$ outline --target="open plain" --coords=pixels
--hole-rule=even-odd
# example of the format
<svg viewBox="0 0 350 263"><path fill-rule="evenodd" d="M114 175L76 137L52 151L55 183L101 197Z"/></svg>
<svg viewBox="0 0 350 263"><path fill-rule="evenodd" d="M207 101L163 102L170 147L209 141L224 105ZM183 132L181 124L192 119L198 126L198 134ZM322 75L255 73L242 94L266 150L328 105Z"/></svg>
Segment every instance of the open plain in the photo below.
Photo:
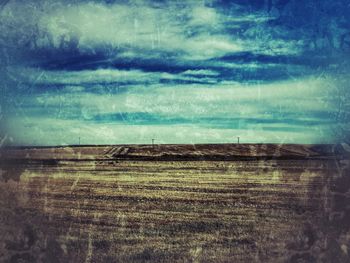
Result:
<svg viewBox="0 0 350 263"><path fill-rule="evenodd" d="M350 262L350 242L350 176L349 153L340 145L226 145L142 145L5 148L1 149L0 212L0 262Z"/></svg>

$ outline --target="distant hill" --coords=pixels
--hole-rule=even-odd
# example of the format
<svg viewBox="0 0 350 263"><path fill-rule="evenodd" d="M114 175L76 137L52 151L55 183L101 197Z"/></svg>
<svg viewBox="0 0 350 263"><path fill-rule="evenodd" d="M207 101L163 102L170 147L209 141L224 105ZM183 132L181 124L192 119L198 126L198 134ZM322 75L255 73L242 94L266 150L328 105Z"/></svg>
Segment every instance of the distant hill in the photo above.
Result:
<svg viewBox="0 0 350 263"><path fill-rule="evenodd" d="M54 147L9 147L0 149L0 159L5 160L11 159L32 160L92 160L96 159L125 160L170 160L241 160L264 159L314 159L331 158L335 157L340 158L346 158L350 156L347 145L333 144L322 145L276 144L213 144L175 145L163 144L161 145L119 145L97 146L76 146Z"/></svg>

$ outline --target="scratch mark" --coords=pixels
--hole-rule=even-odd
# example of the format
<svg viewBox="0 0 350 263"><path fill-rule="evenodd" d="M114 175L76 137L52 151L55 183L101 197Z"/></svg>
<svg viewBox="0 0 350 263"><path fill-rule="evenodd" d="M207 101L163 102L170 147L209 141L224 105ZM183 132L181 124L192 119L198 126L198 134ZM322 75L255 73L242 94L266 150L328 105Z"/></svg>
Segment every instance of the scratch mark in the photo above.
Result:
<svg viewBox="0 0 350 263"><path fill-rule="evenodd" d="M79 181L80 177L80 176L79 174L73 183L70 189L71 190L71 194L77 185Z"/></svg>
<svg viewBox="0 0 350 263"><path fill-rule="evenodd" d="M86 259L85 261L86 263L91 262L93 250L92 241L91 233L92 229L92 225L90 225L89 229L88 242L88 246L87 250L88 248Z"/></svg>

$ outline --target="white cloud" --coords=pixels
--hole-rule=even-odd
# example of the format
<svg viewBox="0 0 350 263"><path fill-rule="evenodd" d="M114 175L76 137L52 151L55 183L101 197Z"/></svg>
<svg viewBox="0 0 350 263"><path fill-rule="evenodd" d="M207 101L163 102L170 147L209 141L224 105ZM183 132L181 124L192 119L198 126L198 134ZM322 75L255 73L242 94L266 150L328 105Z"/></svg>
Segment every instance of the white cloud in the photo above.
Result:
<svg viewBox="0 0 350 263"><path fill-rule="evenodd" d="M146 87L139 87L120 94L98 94L88 93L44 94L29 98L26 103L28 107L38 104L42 107L57 107L62 104L62 100L69 104L96 114L105 114L117 112L144 112L169 116L195 117L237 117L241 118L260 117L266 117L273 112L277 111L281 115L288 113L293 113L297 115L306 116L310 113L319 112L332 112L334 106L328 96L335 90L336 83L333 79L313 78L292 80L260 85L254 84L242 84L234 82L227 84L205 85L201 84L183 85L150 85Z"/></svg>
<svg viewBox="0 0 350 263"><path fill-rule="evenodd" d="M59 48L60 44L69 42L74 39L79 39L78 49L83 52L93 52L104 47L109 47L109 55L113 58L114 53L119 56L132 57L162 57L164 52L173 54L177 59L208 59L222 56L227 53L244 51L263 52L270 54L298 54L305 44L300 41L293 41L283 36L289 32L279 27L267 27L264 22L272 18L258 12L244 12L239 8L230 10L229 14L217 9L205 6L203 1L186 1L182 3L170 1L156 6L146 1L138 1L128 5L124 4L107 4L92 2L77 2L68 4L64 1L57 1L53 4L49 1L41 1L36 4L11 1L7 6L7 12L0 13L2 22L0 33L7 41L15 46L23 44L38 48ZM241 23L249 22L250 26L242 31L235 33L228 33L227 29L240 28ZM14 31L10 28L19 28ZM282 37L277 39L276 34Z"/></svg>
<svg viewBox="0 0 350 263"><path fill-rule="evenodd" d="M114 4L108 5L93 3L82 3L73 5L69 8L64 7L56 9L41 18L40 26L48 31L57 47L63 39L69 40L72 36L79 37L79 49L88 50L97 46L106 45L116 48L123 48L128 50L123 53L127 56L147 56L151 54L142 54L147 50L155 56L157 52L176 52L178 58L193 59L207 59L221 56L227 53L246 51L257 51L263 49L267 45L278 53L288 54L297 51L296 44L289 41L271 39L271 34L264 34L265 30L263 24L260 28L253 27L245 33L245 39L235 35L227 35L225 28L227 23L247 21L264 21L270 18L256 14L234 14L230 16L220 13L216 9L203 6L201 2L188 4L185 8L170 4L167 8L155 8L141 1L139 5L130 5Z"/></svg>
<svg viewBox="0 0 350 263"><path fill-rule="evenodd" d="M138 70L128 70L106 69L89 70L75 71L46 71L38 70L31 68L13 69L13 72L17 72L20 76L22 78L26 80L30 83L39 84L58 84L73 85L94 84L98 84L118 82L122 83L131 81L138 82L149 82L153 80L159 80L163 73L149 73Z"/></svg>
<svg viewBox="0 0 350 263"><path fill-rule="evenodd" d="M329 130L326 126L316 130L306 130L298 132L292 131L271 131L253 128L251 129L221 129L204 127L193 125L124 125L109 123L110 124L85 123L81 121L62 120L39 118L28 118L26 119L11 119L8 127L12 136L13 144L22 145L62 145L77 144L80 136L82 144L140 144L151 143L151 138L156 138L158 143L185 143L189 144L198 143L230 143L235 142L238 135L241 139L241 142L258 143L266 143L270 142L279 143L318 143L333 142L329 135Z"/></svg>
<svg viewBox="0 0 350 263"><path fill-rule="evenodd" d="M183 10L173 10L173 8L163 9L152 8L146 5L137 6L115 5L106 6L101 4L94 4L90 3L76 5L69 8L60 9L49 13L41 19L41 23L42 27L46 27L53 38L57 47L64 36L69 39L72 34L80 37L79 48L88 50L91 45L108 44L115 47L138 48L150 50L180 51L197 56L208 58L230 51L240 50L239 46L235 41L216 34L209 36L205 33L200 35L195 38L187 38L187 31L189 26L209 26L216 21L216 13L214 9L201 7L194 7L191 13L192 6L187 7L191 10L186 10L186 15L189 11L193 16L189 21L185 22L185 15Z"/></svg>
<svg viewBox="0 0 350 263"><path fill-rule="evenodd" d="M215 77L219 75L219 72L212 70L206 70L203 69L199 70L187 70L182 73L185 75L194 75L192 76L200 75L204 75L211 76Z"/></svg>
<svg viewBox="0 0 350 263"><path fill-rule="evenodd" d="M129 70L107 69L72 71L46 71L29 68L9 68L10 72L20 78L25 82L27 82L32 85L36 85L43 84L48 86L47 89L49 90L51 84L68 85L66 86L78 85L82 86L87 85L95 85L114 84L117 88L119 84L129 84L125 87L129 88L135 85L145 85L147 86L157 84L162 80L185 81L197 81L216 84L217 80L218 72L210 70L188 70L182 73L174 74L163 72L146 72L139 70ZM208 76L206 77L202 77L203 74ZM79 88L75 88L76 92Z"/></svg>
<svg viewBox="0 0 350 263"><path fill-rule="evenodd" d="M211 25L216 24L219 22L219 16L214 8L211 8L203 6L197 6L193 8L192 13L192 18L190 23L193 25L200 25L207 24Z"/></svg>
<svg viewBox="0 0 350 263"><path fill-rule="evenodd" d="M338 82L334 78L328 77L319 78L313 77L306 79L292 80L261 85L253 85L234 83L226 85L187 85L175 86L152 85L148 87L142 87L119 94L95 94L68 90L59 94L47 93L25 98L22 104L26 117L11 117L8 130L18 144L29 144L43 142L50 144L72 144L79 135L88 143L147 143L150 137L156 136L161 143L189 143L230 142L234 136L239 136L247 142L290 142L305 143L332 142L331 126L319 114L336 111L333 102L329 95L334 93ZM142 125L130 125L121 121L113 121L102 123L93 120L96 115L120 113L137 113L142 112L168 118L185 118L189 120L230 118L240 120L244 125L245 119L275 120L273 122L247 123L244 129L227 126L220 127L220 123L207 122L183 125L179 124L167 125L163 124L155 125L148 124ZM299 121L299 124L283 122L284 118ZM316 125L310 126L302 122L312 121ZM39 114L33 113L39 110Z"/></svg>

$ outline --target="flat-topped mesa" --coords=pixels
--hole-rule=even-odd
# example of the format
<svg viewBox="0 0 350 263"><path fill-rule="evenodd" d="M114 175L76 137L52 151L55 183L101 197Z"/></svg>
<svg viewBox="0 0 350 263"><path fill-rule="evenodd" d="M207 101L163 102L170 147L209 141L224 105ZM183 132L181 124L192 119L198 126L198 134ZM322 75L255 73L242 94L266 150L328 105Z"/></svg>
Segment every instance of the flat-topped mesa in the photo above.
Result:
<svg viewBox="0 0 350 263"><path fill-rule="evenodd" d="M335 158L333 157L342 158L350 154L340 145L305 145L285 144L281 145L273 144L198 144L194 145L159 145L153 146L149 145L127 146L118 146L118 150L110 156L115 159L127 159L150 160L223 160L244 160L267 159L312 159Z"/></svg>
<svg viewBox="0 0 350 263"><path fill-rule="evenodd" d="M96 160L164 160L170 161L183 160L247 160L270 159L311 159L348 158L350 153L345 146L341 144L313 145L289 144L157 144L155 145L112 145L90 146L39 147L9 147L0 149L0 159L4 161L9 160L28 161L69 160L73 161Z"/></svg>

